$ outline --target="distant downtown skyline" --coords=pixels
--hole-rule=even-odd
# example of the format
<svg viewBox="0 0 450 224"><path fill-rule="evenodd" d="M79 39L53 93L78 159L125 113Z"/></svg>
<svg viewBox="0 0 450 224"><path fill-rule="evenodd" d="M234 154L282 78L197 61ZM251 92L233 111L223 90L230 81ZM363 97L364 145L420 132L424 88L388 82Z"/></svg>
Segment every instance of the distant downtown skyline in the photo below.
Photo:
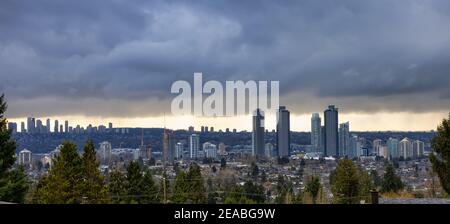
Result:
<svg viewBox="0 0 450 224"><path fill-rule="evenodd" d="M182 116L175 117L168 115L163 115L148 117L132 117L128 118L106 117L68 116L35 117L41 120L45 126L46 118L50 118L53 123L56 118L60 123L64 125L64 121L68 120L71 126L78 124L82 127L86 127L90 124L94 126L104 125L107 126L109 122L113 123L115 127L128 127L161 128L165 127L171 129L186 129L192 125L197 131L202 126L214 127L216 131L220 129L225 130L226 128L233 129L251 131L252 127L251 114L242 116L230 117L223 118L221 117L216 118L206 117ZM435 130L438 124L444 117L448 116L448 112L415 114L403 113L357 114L355 113L345 114L345 108L335 105L340 108L339 117L339 123L347 122L351 122L351 131L426 131ZM311 127L311 119L312 113L299 115L291 112L290 117L290 123L291 131L300 131L309 132ZM269 130L276 130L276 114L265 112L265 128ZM8 118L8 122L16 122L18 125L18 130L20 130L20 122L26 122L27 117L22 118ZM317 111L322 119L323 123L323 112L326 108L326 106L321 110Z"/></svg>

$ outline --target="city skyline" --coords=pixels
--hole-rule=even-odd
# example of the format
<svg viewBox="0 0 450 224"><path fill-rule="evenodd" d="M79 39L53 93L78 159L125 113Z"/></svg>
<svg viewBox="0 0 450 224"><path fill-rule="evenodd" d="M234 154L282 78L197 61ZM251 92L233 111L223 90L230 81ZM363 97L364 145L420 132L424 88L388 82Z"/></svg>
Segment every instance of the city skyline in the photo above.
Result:
<svg viewBox="0 0 450 224"><path fill-rule="evenodd" d="M36 119L40 119L44 122L49 117L52 122L51 130L53 133L53 121L56 119L61 122L60 124L64 125L64 121L69 121L70 125L74 124L78 124L82 127L86 127L90 124L94 126L104 125L107 126L111 121L115 127L126 128L164 128L164 127L175 130L180 129L187 129L192 126L199 131L202 126L214 127L217 131L221 128L224 132L226 128L233 129L240 131L252 131L252 124L248 119L253 115L249 114L224 119L208 117L183 116L175 117L161 115L156 117L146 118L116 118L88 117L70 116L46 117L36 117ZM366 114L347 114L340 112L339 116L341 121L347 121L352 123L352 131L436 131L436 125L441 121L443 117L447 116L449 112L435 113L426 113L422 115L411 115L403 113L384 114L380 117ZM320 113L321 109L310 114L297 115L291 113L291 131L310 132L311 114L316 113ZM266 129L271 130L276 130L276 113L265 113L266 118L265 123ZM17 123L17 128L20 133L20 123L25 121L25 128L27 124L27 117L8 119L9 122ZM377 124L367 123L368 118L378 121ZM399 127L395 122L404 124ZM423 124L429 126L429 128L423 128ZM236 124L231 127L230 123ZM411 120L415 121L413 124Z"/></svg>
<svg viewBox="0 0 450 224"><path fill-rule="evenodd" d="M400 151L395 153L398 149L392 147L392 139L387 139L385 145L381 139L374 139L372 148L368 148L367 140L363 137L358 137L359 134L354 132L350 137L350 122L339 122L338 109L335 105L330 105L323 111L324 125L321 125L321 118L318 112L311 115L310 131L311 130L309 146L305 151L318 154L328 158L333 157L334 158L368 156L374 154L391 158L401 155L405 158L418 157L423 156L424 146L424 142L418 141L412 142L406 137L401 140L399 145ZM270 157L275 156L282 158L286 158L292 155L293 146L291 140L290 117L290 111L284 106L279 106L276 119L277 124L276 131L271 129L270 134L275 134L275 147L270 146L271 142L266 140L265 136L269 130L265 128L265 112L258 107L254 112L251 118L252 122L251 143L251 155L258 159L266 159ZM200 147L199 135L193 133L196 131L193 125L181 130L187 130L190 135L188 138L179 142L173 130L163 128L162 137L162 146L163 164L170 163L181 156L187 139L189 141L188 150L188 158L193 159L204 156L208 158L217 158L217 145L210 142L203 142L203 150L199 151ZM136 128L117 128L113 129L113 123L108 123L108 129L105 125L95 126L89 125L86 129L77 124L75 129L69 125L68 121L63 122L66 126L60 125L58 130L59 120L54 120L55 128L53 133L67 133L66 129L72 134L102 134L106 133L111 134L130 134L130 129L134 129L133 134ZM43 125L42 120L31 117L27 117L27 130L24 129L25 123L21 122L21 131L25 131L32 134L37 133L43 134L50 133L51 118L47 118L46 121L47 126ZM140 137L139 154L144 158L150 158L152 149L150 144L144 145L144 129L138 128L140 131ZM200 131L201 134L219 132L230 133L230 128L216 130L214 127L201 126ZM18 123L8 123L8 129L13 129L12 133L17 132ZM232 133L236 133L236 129L233 129ZM202 156L198 153L202 151Z"/></svg>
<svg viewBox="0 0 450 224"><path fill-rule="evenodd" d="M20 1L14 4L2 1L0 8L16 19L5 20L0 30L0 61L1 93L5 93L9 106L6 116L12 121L30 116L56 118L86 125L90 122L96 124L107 120L122 126L163 127L163 113L166 113L167 127L175 129L188 125L198 126L205 125L225 129L225 123L238 129L251 130L251 122L244 122L243 117L210 119L196 118L184 123L185 117L173 117L170 113L170 102L174 96L170 91L171 84L179 80L191 81L193 72L203 72L203 81L216 80L222 83L229 80L279 81L280 104L288 106L292 117L292 130L307 130L309 114L322 111L324 106L333 104L345 109L342 118L351 122L354 130L385 130L422 131L434 129L441 118L447 116L450 103L448 54L450 47L450 33L447 28L450 20L447 16L450 6L449 2L411 0L399 2L381 1L360 3L353 1L330 1L326 4L308 1L250 3L232 3L225 1L216 1L208 3L176 1L170 3L157 1L128 4L120 1L108 4L95 1L80 1L77 5L57 4L51 1L40 3L36 7ZM276 125L271 120L265 124L271 129ZM98 7L84 7L93 4ZM43 7L45 12L37 9Z"/></svg>

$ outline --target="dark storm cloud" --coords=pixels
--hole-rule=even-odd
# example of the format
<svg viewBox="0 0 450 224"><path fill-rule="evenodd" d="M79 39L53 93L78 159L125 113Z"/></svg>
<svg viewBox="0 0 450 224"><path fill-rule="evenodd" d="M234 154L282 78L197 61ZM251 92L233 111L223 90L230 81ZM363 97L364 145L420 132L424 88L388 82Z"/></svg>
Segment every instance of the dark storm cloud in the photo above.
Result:
<svg viewBox="0 0 450 224"><path fill-rule="evenodd" d="M204 79L231 80L280 80L282 102L298 113L320 110L329 103L338 103L348 111L425 111L448 110L450 101L450 3L446 1L423 1L419 0L401 1L260 1L111 1L95 0L70 2L45 0L37 1L5 0L0 2L0 90L8 95L11 116L26 116L31 111L43 115L63 114L110 115L141 115L159 113L171 98L169 91L171 83L180 79L191 80L194 72L204 72ZM94 102L98 102L98 108L92 108ZM146 109L141 105L152 102ZM51 105L65 105L54 109Z"/></svg>

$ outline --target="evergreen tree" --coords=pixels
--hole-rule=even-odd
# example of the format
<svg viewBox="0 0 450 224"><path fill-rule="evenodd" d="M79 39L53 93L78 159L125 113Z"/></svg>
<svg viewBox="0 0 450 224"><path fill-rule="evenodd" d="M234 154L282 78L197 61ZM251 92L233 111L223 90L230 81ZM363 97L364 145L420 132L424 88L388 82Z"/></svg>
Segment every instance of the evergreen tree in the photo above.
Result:
<svg viewBox="0 0 450 224"><path fill-rule="evenodd" d="M129 199L127 202L130 203L139 203L142 195L144 186L143 181L143 176L142 171L138 163L133 161L132 161L128 164L127 171L126 179L127 187L127 195Z"/></svg>
<svg viewBox="0 0 450 224"><path fill-rule="evenodd" d="M278 192L281 192L289 188L290 187L288 181L286 181L283 175L279 174L277 178L277 186L276 188Z"/></svg>
<svg viewBox="0 0 450 224"><path fill-rule="evenodd" d="M251 175L253 179L256 179L259 174L259 168L255 162L252 162L251 165L250 169L251 171L250 175Z"/></svg>
<svg viewBox="0 0 450 224"><path fill-rule="evenodd" d="M173 194L172 201L175 203L190 203L201 204L207 202L207 194L203 179L201 175L200 167L196 163L192 163L189 168L188 172L181 171L177 174L173 190Z"/></svg>
<svg viewBox="0 0 450 224"><path fill-rule="evenodd" d="M216 198L215 198L217 195L217 193L213 192L208 192L207 199L207 204L216 204Z"/></svg>
<svg viewBox="0 0 450 224"><path fill-rule="evenodd" d="M316 204L318 194L321 187L320 179L316 176L311 176L306 184L305 189L305 191L309 193L311 196L313 204Z"/></svg>
<svg viewBox="0 0 450 224"><path fill-rule="evenodd" d="M372 178L372 181L375 188L377 188L381 187L381 184L382 180L380 176L379 176L377 171L376 170L372 170L370 173L370 177Z"/></svg>
<svg viewBox="0 0 450 224"><path fill-rule="evenodd" d="M295 203L296 198L292 188L289 188L279 193L276 199L275 198L275 203L280 204L291 204Z"/></svg>
<svg viewBox="0 0 450 224"><path fill-rule="evenodd" d="M188 199L189 189L188 182L186 179L186 174L184 171L180 171L177 175L175 181L173 190L173 194L172 201L175 203L186 203L186 202Z"/></svg>
<svg viewBox="0 0 450 224"><path fill-rule="evenodd" d="M16 143L11 137L11 131L7 129L7 121L4 115L7 108L7 105L4 99L3 93L0 97L0 200L5 201L19 203L24 203L25 195L28 189L27 179L22 168L16 169L11 169L15 161Z"/></svg>
<svg viewBox="0 0 450 224"><path fill-rule="evenodd" d="M15 156L16 146L15 141L11 138L11 134L10 130L7 129L7 121L5 117L4 116L5 111L6 113L7 106L6 102L4 100L4 95L1 95L0 98L0 177L4 176L3 175L9 171L9 170L13 165L15 161Z"/></svg>
<svg viewBox="0 0 450 224"><path fill-rule="evenodd" d="M17 203L23 203L25 200L25 196L27 191L29 187L28 185L27 178L24 173L24 170L22 166L7 172L4 176L0 178L0 200L5 201Z"/></svg>
<svg viewBox="0 0 450 224"><path fill-rule="evenodd" d="M109 187L109 191L114 203L151 204L160 203L159 190L153 178L153 176L149 170L144 170L139 164L139 162L131 161L127 167L127 171L126 175L123 174L117 171L113 171L110 176Z"/></svg>
<svg viewBox="0 0 450 224"><path fill-rule="evenodd" d="M430 156L430 160L433 166L433 170L438 176L440 180L442 187L447 194L450 194L450 113L448 119L443 119L442 123L438 126L437 130L437 134L432 140L432 144L433 152Z"/></svg>
<svg viewBox="0 0 450 224"><path fill-rule="evenodd" d="M204 184L203 177L202 177L200 168L196 163L192 163L189 168L189 170L186 175L186 179L188 182L188 186L189 198L192 203L200 204L202 203L206 203L206 199L207 199L205 194L206 190Z"/></svg>
<svg viewBox="0 0 450 224"><path fill-rule="evenodd" d="M369 201L370 201L370 191L373 190L374 186L373 181L370 175L365 171L359 168L358 170L359 178L359 187L360 185L359 192L360 200Z"/></svg>
<svg viewBox="0 0 450 224"><path fill-rule="evenodd" d="M306 165L306 163L304 159L301 159L299 166L298 174L301 179L303 178L304 173L304 169Z"/></svg>
<svg viewBox="0 0 450 224"><path fill-rule="evenodd" d="M404 185L399 177L395 174L395 170L393 166L394 165L389 164L386 166L386 170L382 180L381 187L381 192L397 192L403 189L404 187Z"/></svg>
<svg viewBox="0 0 450 224"><path fill-rule="evenodd" d="M84 152L82 158L84 186L83 187L83 197L85 197L85 203L104 203L108 202L108 195L106 186L104 183L104 179L100 172L99 167L99 163L97 160L94 145L92 140L88 140L84 148Z"/></svg>
<svg viewBox="0 0 450 224"><path fill-rule="evenodd" d="M37 203L64 204L83 203L83 187L84 189L82 158L78 155L75 144L68 142L64 142L59 155L54 160L54 165L50 170L48 175L43 177L40 181L34 195Z"/></svg>
<svg viewBox="0 0 450 224"><path fill-rule="evenodd" d="M153 175L149 172L151 171L145 171L143 178L143 192L142 192L144 196L141 201L141 203L150 204L160 203L159 190L153 178Z"/></svg>
<svg viewBox="0 0 450 224"><path fill-rule="evenodd" d="M353 204L359 202L360 186L359 175L358 169L351 160L347 159L341 159L338 163L333 175L330 176L331 189L334 197L334 202L340 204Z"/></svg>
<svg viewBox="0 0 450 224"><path fill-rule="evenodd" d="M117 203L124 203L128 200L127 193L127 181L125 175L116 170L115 170L110 173L109 182L108 186L112 202Z"/></svg>
<svg viewBox="0 0 450 224"><path fill-rule="evenodd" d="M265 171L262 171L261 176L261 182L264 183L267 181L267 175Z"/></svg>
<svg viewBox="0 0 450 224"><path fill-rule="evenodd" d="M225 158L221 158L220 163L221 164L220 167L221 169L225 169L226 167L226 159Z"/></svg>
<svg viewBox="0 0 450 224"><path fill-rule="evenodd" d="M226 204L256 204L256 201L253 200L247 197L247 193L245 191L244 187L237 185L236 185L226 194L224 202Z"/></svg>
<svg viewBox="0 0 450 224"><path fill-rule="evenodd" d="M290 181L286 180L285 179L283 175L278 175L277 188L277 194L278 194L275 200L275 203L280 204L292 204L295 200L295 195L293 191L293 185Z"/></svg>
<svg viewBox="0 0 450 224"><path fill-rule="evenodd" d="M246 197L260 204L265 202L265 200L264 187L255 183L252 181L247 181L243 186Z"/></svg>

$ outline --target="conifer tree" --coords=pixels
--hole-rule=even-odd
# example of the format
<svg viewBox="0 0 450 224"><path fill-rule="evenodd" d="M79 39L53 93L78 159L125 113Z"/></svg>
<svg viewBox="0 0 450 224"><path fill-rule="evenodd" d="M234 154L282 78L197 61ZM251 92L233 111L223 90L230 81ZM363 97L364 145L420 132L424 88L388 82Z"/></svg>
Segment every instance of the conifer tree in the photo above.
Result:
<svg viewBox="0 0 450 224"><path fill-rule="evenodd" d="M311 196L313 204L316 204L318 194L321 187L320 179L316 176L311 176L308 180L305 187L305 191L309 193Z"/></svg>
<svg viewBox="0 0 450 224"><path fill-rule="evenodd" d="M180 171L177 175L175 179L175 184L174 182L172 201L175 203L186 203L186 202L188 199L189 189L188 182L186 179L186 174L184 171Z"/></svg>
<svg viewBox="0 0 450 224"><path fill-rule="evenodd" d="M120 172L116 170L115 170L110 173L108 186L111 199L113 203L124 203L128 200L127 195L127 185L126 180L127 182L125 175Z"/></svg>
<svg viewBox="0 0 450 224"><path fill-rule="evenodd" d="M144 185L143 193L145 196L144 198L143 196L141 203L150 204L160 203L159 190L153 178L153 175L149 172L151 171L147 171L144 173L143 180L143 187Z"/></svg>
<svg viewBox="0 0 450 224"><path fill-rule="evenodd" d="M357 166L349 159L343 159L338 162L336 169L330 177L331 190L332 190L334 202L340 204L354 204L359 202L360 188L359 174Z"/></svg>
<svg viewBox="0 0 450 224"><path fill-rule="evenodd" d="M432 147L434 153L430 155L430 160L433 166L433 170L438 176L443 189L448 194L450 194L450 113L448 119L443 119L442 123L438 126L437 130L437 134L432 140Z"/></svg>
<svg viewBox="0 0 450 224"><path fill-rule="evenodd" d="M106 186L104 182L104 179L100 172L99 167L99 161L97 160L94 145L92 140L88 140L84 148L84 152L82 157L83 173L83 180L84 178L83 187L83 195L86 203L108 203L108 194Z"/></svg>
<svg viewBox="0 0 450 224"><path fill-rule="evenodd" d="M24 175L24 170L22 166L17 167L17 168L7 172L4 176L0 177L0 200L9 202L18 203L24 203L26 194L29 188L28 180L25 174Z"/></svg>
<svg viewBox="0 0 450 224"><path fill-rule="evenodd" d="M54 204L67 204L82 203L84 202L83 193L84 188L82 158L78 155L76 147L73 143L68 142L64 142L59 154L53 161L53 166L50 170L48 175L43 177L40 181L34 195L37 203Z"/></svg>
<svg viewBox="0 0 450 224"><path fill-rule="evenodd" d="M172 201L175 203L192 203L201 204L207 202L207 194L203 179L201 175L200 167L196 163L192 163L189 168L188 172L181 171L177 174L174 185Z"/></svg>
<svg viewBox="0 0 450 224"><path fill-rule="evenodd" d="M189 168L189 170L186 175L186 180L187 178L188 184L189 200L193 203L200 204L205 203L207 202L206 191L204 184L204 182L203 177L202 177L200 168L196 163L192 163Z"/></svg>
<svg viewBox="0 0 450 224"><path fill-rule="evenodd" d="M382 180L380 176L379 176L377 171L376 170L372 170L370 173L370 176L372 179L373 184L375 188L379 188L381 186L381 182Z"/></svg>
<svg viewBox="0 0 450 224"><path fill-rule="evenodd" d="M226 195L224 201L225 204L256 204L256 201L253 200L247 197L247 194L243 186L235 185Z"/></svg>
<svg viewBox="0 0 450 224"><path fill-rule="evenodd" d="M285 179L283 175L279 174L278 176L277 187L277 196L275 199L275 203L280 204L292 204L295 200L295 195L293 191L293 185L291 181Z"/></svg>
<svg viewBox="0 0 450 224"><path fill-rule="evenodd" d="M7 121L4 116L7 106L4 97L3 93L0 97L0 200L5 201L19 203L24 203L25 195L28 189L27 177L25 176L23 168L12 169L16 158L15 159L16 146L15 142L11 137L11 131L7 129Z"/></svg>
<svg viewBox="0 0 450 224"><path fill-rule="evenodd" d="M11 138L11 133L7 128L7 121L5 117L4 116L5 111L6 113L7 105L4 99L4 95L1 95L0 98L0 176L1 176L8 172L9 170L13 165L15 161L15 157L16 146L15 142Z"/></svg>
<svg viewBox="0 0 450 224"><path fill-rule="evenodd" d="M257 184L252 181L247 181L244 185L243 187L245 192L246 197L260 204L265 202L264 186Z"/></svg>
<svg viewBox="0 0 450 224"><path fill-rule="evenodd" d="M404 186L404 185L399 177L395 174L395 170L392 164L388 164L386 167L386 170L381 182L381 192L397 192L405 187Z"/></svg>
<svg viewBox="0 0 450 224"><path fill-rule="evenodd" d="M359 191L360 200L369 201L370 199L370 191L374 189L375 185L374 186L373 180L369 174L370 173L368 173L360 168L358 168L358 172L359 186L360 186Z"/></svg>
<svg viewBox="0 0 450 224"><path fill-rule="evenodd" d="M142 172L138 163L133 161L132 161L128 164L127 171L126 179L127 181L127 194L129 198L128 203L139 203L142 196L143 186L143 179Z"/></svg>
<svg viewBox="0 0 450 224"><path fill-rule="evenodd" d="M159 203L158 194L158 189L153 179L153 175L148 171L144 171L138 162L133 161L128 164L127 170L127 174L125 179L125 183L126 199L121 201L129 203L138 203L142 204L153 203ZM120 191L121 186L117 185L119 188L119 195L121 190Z"/></svg>

